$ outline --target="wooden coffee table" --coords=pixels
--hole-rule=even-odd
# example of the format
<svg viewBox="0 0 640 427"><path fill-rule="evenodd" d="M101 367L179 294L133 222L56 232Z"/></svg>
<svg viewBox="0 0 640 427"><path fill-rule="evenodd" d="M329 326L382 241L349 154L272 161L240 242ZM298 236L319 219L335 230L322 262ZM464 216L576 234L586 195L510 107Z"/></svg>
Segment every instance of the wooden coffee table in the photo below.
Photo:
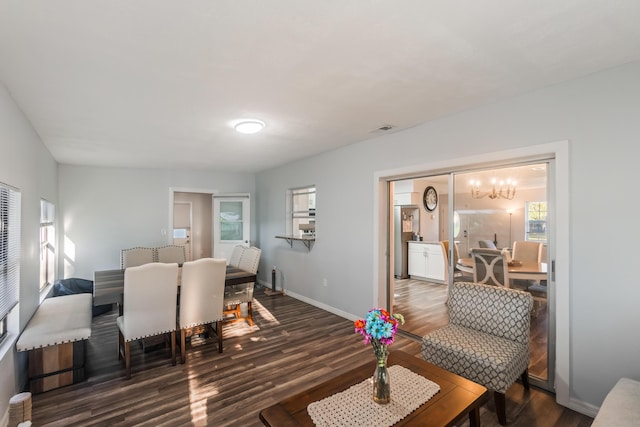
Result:
<svg viewBox="0 0 640 427"><path fill-rule="evenodd" d="M440 385L440 391L423 405L396 424L396 426L414 425L419 426L452 426L468 414L471 427L480 426L479 408L488 397L488 390L482 386L401 351L392 351L388 360L389 366L397 364L409 369ZM260 414L261 421L268 427L313 426L314 424L306 409L309 404L342 391L372 376L375 365L373 357L370 362L356 368L262 410Z"/></svg>

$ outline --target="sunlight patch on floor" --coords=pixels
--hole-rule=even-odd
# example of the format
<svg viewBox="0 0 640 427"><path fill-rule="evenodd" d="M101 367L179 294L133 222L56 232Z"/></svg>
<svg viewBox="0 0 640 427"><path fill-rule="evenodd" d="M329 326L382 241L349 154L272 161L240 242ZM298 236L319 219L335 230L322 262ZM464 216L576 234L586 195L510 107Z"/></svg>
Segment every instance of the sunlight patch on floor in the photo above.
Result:
<svg viewBox="0 0 640 427"><path fill-rule="evenodd" d="M254 311L258 311L261 317L265 320L270 323L275 323L273 324L279 325L280 323L273 314L256 299L254 298L252 305Z"/></svg>
<svg viewBox="0 0 640 427"><path fill-rule="evenodd" d="M209 425L207 413L207 404L210 397L219 394L217 387L213 387L209 384L207 384L203 387L199 386L200 382L197 378L197 371L188 368L189 388L189 397L191 420L194 425Z"/></svg>

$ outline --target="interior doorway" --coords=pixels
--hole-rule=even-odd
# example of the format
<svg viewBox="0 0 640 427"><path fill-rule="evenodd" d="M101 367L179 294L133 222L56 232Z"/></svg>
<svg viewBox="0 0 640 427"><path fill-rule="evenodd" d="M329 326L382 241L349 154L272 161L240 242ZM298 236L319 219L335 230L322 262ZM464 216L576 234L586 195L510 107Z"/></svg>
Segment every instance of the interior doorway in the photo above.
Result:
<svg viewBox="0 0 640 427"><path fill-rule="evenodd" d="M193 260L211 257L212 251L212 194L208 193L184 192L177 191L173 193L173 227L171 231L171 235L174 244L183 244L187 253L187 260Z"/></svg>
<svg viewBox="0 0 640 427"><path fill-rule="evenodd" d="M479 246L479 240L491 241L498 248L510 251L514 241L540 241L544 246L543 261L550 264L553 241L549 232L554 227L549 214L553 209L549 204L550 160L521 164L508 164L482 169L468 167L432 176L418 176L389 181L390 212L389 217L390 267L393 273L396 262L394 255L400 253L396 247L398 241L394 236L398 222L394 220L394 211L400 203L418 207L420 218L417 239L420 243L410 241L401 243L410 247L429 247L436 251L439 245L443 248L442 262L447 272L444 281L429 273L428 266L425 274L415 272L426 271L409 267L414 273L405 277L389 274L390 309L394 312L402 313L407 321L401 331L416 339L449 322L445 303L449 285L463 274L456 268L458 258L468 258L470 249ZM542 388L553 390L555 328L553 298L554 285L549 276L538 284L534 298L534 312L531 319L531 359L529 371L532 382ZM521 281L513 287L521 286L527 292L531 284ZM430 260L431 254L424 250L425 259ZM427 201L427 192L431 193L431 199ZM474 281L468 275L464 280ZM412 261L410 248L408 258ZM416 261L423 262L419 256Z"/></svg>
<svg viewBox="0 0 640 427"><path fill-rule="evenodd" d="M192 261L191 239L192 217L192 202L176 201L174 203L173 227L172 236L174 245L184 246L185 250L185 257L186 261Z"/></svg>

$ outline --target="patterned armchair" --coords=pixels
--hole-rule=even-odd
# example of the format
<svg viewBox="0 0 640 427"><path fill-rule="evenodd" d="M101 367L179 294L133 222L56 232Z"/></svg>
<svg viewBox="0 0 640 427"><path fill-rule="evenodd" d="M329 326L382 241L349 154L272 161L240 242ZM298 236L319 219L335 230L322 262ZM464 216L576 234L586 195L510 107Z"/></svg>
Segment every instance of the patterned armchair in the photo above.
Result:
<svg viewBox="0 0 640 427"><path fill-rule="evenodd" d="M518 290L467 282L459 282L452 285L448 302L450 320L449 324L424 336L422 340L422 356L427 361L482 385L493 391L498 419L501 425L506 425L505 392L520 376L525 389L529 389L528 378L530 321L532 303L532 295Z"/></svg>

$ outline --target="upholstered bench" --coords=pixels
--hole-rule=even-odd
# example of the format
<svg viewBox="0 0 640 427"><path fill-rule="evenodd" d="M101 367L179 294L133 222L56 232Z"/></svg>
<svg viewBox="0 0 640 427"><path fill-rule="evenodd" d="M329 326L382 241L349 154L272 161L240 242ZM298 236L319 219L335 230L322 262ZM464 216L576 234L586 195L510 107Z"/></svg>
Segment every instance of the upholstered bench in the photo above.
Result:
<svg viewBox="0 0 640 427"><path fill-rule="evenodd" d="M628 378L621 378L607 395L602 405L591 426L592 427L606 427L604 426L626 427L637 426L640 421L640 381L633 380Z"/></svg>
<svg viewBox="0 0 640 427"><path fill-rule="evenodd" d="M40 305L22 333L16 345L18 351L28 351L28 359L29 385L32 393L38 393L78 382L84 380L85 352L86 341L91 335L92 307L92 295L86 293L45 299Z"/></svg>

